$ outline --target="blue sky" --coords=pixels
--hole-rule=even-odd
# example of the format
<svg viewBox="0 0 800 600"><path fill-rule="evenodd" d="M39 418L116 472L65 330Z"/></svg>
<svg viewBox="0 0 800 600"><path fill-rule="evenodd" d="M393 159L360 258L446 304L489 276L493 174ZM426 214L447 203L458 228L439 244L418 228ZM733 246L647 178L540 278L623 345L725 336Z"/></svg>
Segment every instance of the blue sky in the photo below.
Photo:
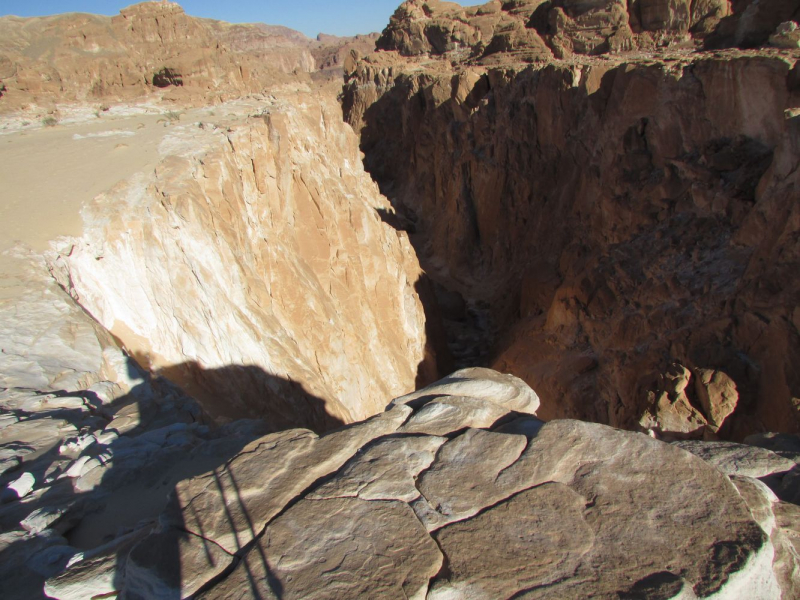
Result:
<svg viewBox="0 0 800 600"><path fill-rule="evenodd" d="M177 0L189 15L212 18L233 22L258 22L286 26L300 31L313 38L320 32L338 35L350 35L380 31L386 26L390 17L402 0L342 0L338 1L324 0L240 0L232 1L206 0ZM132 0L0 0L0 15L40 16L68 12L84 12L109 15L116 15L120 8L136 3ZM472 2L464 1L458 2L465 5L480 4L480 0Z"/></svg>

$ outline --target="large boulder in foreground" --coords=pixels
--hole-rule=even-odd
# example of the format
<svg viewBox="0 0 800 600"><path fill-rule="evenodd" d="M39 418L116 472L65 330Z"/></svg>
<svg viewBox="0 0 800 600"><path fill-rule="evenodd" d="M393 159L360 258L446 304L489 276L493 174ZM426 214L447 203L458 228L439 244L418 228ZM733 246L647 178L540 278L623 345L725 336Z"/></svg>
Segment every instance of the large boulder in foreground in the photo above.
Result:
<svg viewBox="0 0 800 600"><path fill-rule="evenodd" d="M535 409L534 394L517 379L482 370L464 370L417 394L393 402L384 414L321 437L300 429L258 438L221 469L180 483L158 530L130 552L121 586L127 597L272 598L469 598L502 597L570 598L779 598L796 567L788 546L797 526L766 486L745 476L732 479L694 454L644 435L572 420L543 422L518 410ZM164 574L151 560L158 552L193 572ZM426 431L406 429L429 405L446 407L427 413ZM474 426L481 404L494 420L490 425ZM216 550L203 562L203 547Z"/></svg>

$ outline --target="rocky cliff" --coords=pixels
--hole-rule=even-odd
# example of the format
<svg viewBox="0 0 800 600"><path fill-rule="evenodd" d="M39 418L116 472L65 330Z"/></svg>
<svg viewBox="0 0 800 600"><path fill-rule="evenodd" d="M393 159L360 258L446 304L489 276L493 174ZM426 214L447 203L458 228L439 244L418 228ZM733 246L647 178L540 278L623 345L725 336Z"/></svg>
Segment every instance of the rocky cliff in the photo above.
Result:
<svg viewBox="0 0 800 600"><path fill-rule="evenodd" d="M360 133L367 168L406 220L398 226L413 232L422 263L446 293L463 296L471 310L452 315L451 336L460 336L459 324L482 315L485 360L528 381L543 397L541 416L580 418L670 436L741 438L758 430L798 431L799 382L794 367L800 357L799 290L790 274L798 268L798 137L800 97L796 51L761 50L703 54L671 46L659 54L613 54L525 64L512 51L498 67L485 65L486 53L447 54L457 50L424 45L435 22L461 32L462 21L451 4L407 2L397 11L378 46L392 49L363 59L348 78L344 99L346 117ZM491 14L493 23L532 14L532 6L510 8L492 3L468 11ZM403 40L422 43L413 53Z"/></svg>
<svg viewBox="0 0 800 600"><path fill-rule="evenodd" d="M398 8L377 43L379 49L399 52L403 56L435 55L459 62L469 60L487 64L506 62L509 56L525 62L636 50L651 51L665 47L691 47L699 44L709 48L738 47L757 47L770 41L781 47L797 47L797 37L782 41L771 37L780 24L800 19L800 4L795 0L783 2L761 2L750 0L635 0L630 2L619 0L493 0L481 5L465 7L455 3L436 0L408 0Z"/></svg>
<svg viewBox="0 0 800 600"><path fill-rule="evenodd" d="M192 20L175 5L160 1L126 9L114 21L88 16L26 21L18 31L53 24L52 36L24 41L25 54L44 52L40 68L55 64L74 21L127 31L110 71L114 82L125 55L138 83L116 85L140 101L161 84L172 107L186 89L202 90L211 106L147 116L125 102L109 115L29 133L9 128L3 150L48 143L88 157L87 148L118 153L126 179L83 205L84 234L54 241L45 256L16 247L0 257L0 598L182 598L650 598L787 599L800 597L800 439L798 425L798 190L800 123L797 37L792 2L491 2L478 8L414 0L401 5L370 56L340 40L318 39L316 58L345 68L344 116L329 84L280 80L264 94L248 91L244 67L251 56L293 56L294 34L283 29ZM139 79L167 49L204 59L180 68L162 62L148 84ZM74 102L88 92L86 78L36 95ZM41 204L65 212L73 183L56 169L38 171L62 184L64 201ZM88 38L77 36L90 76L98 64ZM449 351L458 365L490 364L513 375L475 366L448 374ZM7 215L40 201L31 190ZM775 48L702 50L766 43ZM214 78L235 64L230 85ZM26 98L14 81L7 98Z"/></svg>
<svg viewBox="0 0 800 600"><path fill-rule="evenodd" d="M426 355L425 315L416 290L421 273L407 236L384 224L379 213L391 208L361 167L356 138L342 120L341 110L335 103L301 91L296 95L245 104L252 116L223 127L202 121L174 127L159 148L164 160L151 174L143 174L98 197L84 209L85 236L68 244L54 262L54 271L70 294L144 366L171 378L204 400L207 410L216 417L265 417L276 430L299 424L319 429L364 418L382 410L387 398L412 390L418 378L430 381L436 372L433 354Z"/></svg>
<svg viewBox="0 0 800 600"><path fill-rule="evenodd" d="M220 96L260 90L269 76L281 77L280 70L307 67L311 56L296 49L292 58L281 52L286 48L275 47L275 68L258 65L254 57L243 55L224 45L216 29L185 14L181 6L168 2L134 4L112 18L81 14L70 14L28 19L4 16L0 21L3 41L0 45L0 76L6 88L0 107L5 113L32 104L50 105L56 102L83 101L109 102L136 98L154 90L166 90L175 98L186 102L201 96Z"/></svg>

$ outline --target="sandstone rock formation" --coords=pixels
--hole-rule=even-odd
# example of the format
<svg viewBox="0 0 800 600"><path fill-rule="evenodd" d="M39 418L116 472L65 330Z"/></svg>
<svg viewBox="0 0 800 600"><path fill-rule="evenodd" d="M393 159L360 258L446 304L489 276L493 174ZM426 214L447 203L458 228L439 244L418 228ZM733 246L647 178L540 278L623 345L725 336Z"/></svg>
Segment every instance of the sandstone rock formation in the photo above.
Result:
<svg viewBox="0 0 800 600"><path fill-rule="evenodd" d="M98 198L84 210L85 237L61 244L64 249L54 260L54 273L79 304L113 334L142 365L173 380L204 401L206 411L219 418L266 417L276 431L301 424L320 431L378 413L389 398L414 389L416 382L436 378L435 355L426 349L425 316L416 289L421 272L407 237L382 222L379 212L391 209L360 165L356 138L344 123L337 104L302 92L284 99L268 98L245 105L253 116L224 128L201 122L175 126L161 144L162 162L153 173L137 176Z"/></svg>
<svg viewBox="0 0 800 600"><path fill-rule="evenodd" d="M276 69L260 67L255 61L224 46L217 37L213 28L185 14L179 5L169 2L147 2L123 9L118 16L109 18L82 14L72 14L30 19L7 17L0 18L0 27L3 31L0 63L3 67L0 77L7 88L1 109L6 112L31 104L50 104L72 100L104 102L137 98L152 90L155 76L165 68L179 75L174 86L165 86L170 97L186 102L202 96L206 98L261 90L268 76L279 76L280 60L276 61ZM289 68L308 65L310 56L297 53Z"/></svg>
<svg viewBox="0 0 800 600"><path fill-rule="evenodd" d="M341 37L322 34L318 35L315 42L311 47L311 52L316 61L316 68L335 77L341 77L344 70L351 68L360 57L367 55L375 50L375 44L378 38L377 32L365 35L359 35L351 37Z"/></svg>
<svg viewBox="0 0 800 600"><path fill-rule="evenodd" d="M383 50L361 60L345 84L345 117L360 133L366 166L402 217L397 227L411 231L422 265L445 294L456 294L469 309L451 317L450 337L459 338L469 324L487 350L484 363L522 377L542 395L542 417L573 417L634 429L643 425L658 435L740 439L756 431L800 431L800 382L793 366L800 360L800 327L796 321L798 289L791 274L797 269L799 88L796 52L765 50L708 54L670 46L658 54L610 54L528 64L513 49L504 54L477 53L479 42L491 45L472 19L491 19L494 27L511 19L539 21L534 3L491 3L466 9L442 2L405 2L377 44ZM665 37L692 29L682 18L686 4L639 3L635 11L648 17L637 27L656 27ZM664 378L676 364L687 373L685 392L665 388Z"/></svg>
<svg viewBox="0 0 800 600"><path fill-rule="evenodd" d="M169 1L137 5L110 19L86 15L0 22L1 113L31 102L70 102L76 111L100 98L211 106L157 119L156 160L83 206L84 235L58 240L45 258L17 248L0 259L0 598L106 598L796 598L800 589L800 383L795 367L800 356L797 272L800 81L791 20L797 17L794 3L646 0L627 2L497 0L478 7L412 0L402 5L368 57L373 38L307 40L289 29L194 20ZM303 75L318 67L345 72L344 113L362 139L344 123L328 74ZM767 44L771 49L701 53L695 48ZM262 93L267 61L283 73ZM448 348L463 368L423 388L448 371Z"/></svg>
<svg viewBox="0 0 800 600"><path fill-rule="evenodd" d="M0 17L0 114L37 106L51 109L55 105L73 101L92 102L99 106L118 101L131 101L150 94L183 105L203 105L257 92L281 82L285 83L322 69L340 74L344 59L353 50L367 55L374 47L374 36L312 40L289 28L259 24L235 24L191 17L175 2L158 1L136 4L122 10L118 16L108 17L75 13L38 18ZM169 78L159 77L166 70L174 75Z"/></svg>
<svg viewBox="0 0 800 600"><path fill-rule="evenodd" d="M468 59L481 64L494 64L505 61L510 57L523 62L546 61L553 57L566 58L575 54L588 55L636 50L651 50L663 46L698 41L713 33L723 20L731 16L731 3L726 0L708 0L699 2L656 0L642 0L638 2L561 0L525 0L505 1L495 0L479 6L463 7L458 4L436 0L409 0L399 7L377 44L379 49L397 51L404 56L441 55L457 61ZM740 44L740 37L722 37L715 42L716 46ZM789 19L794 9L785 9L777 12Z"/></svg>
<svg viewBox="0 0 800 600"><path fill-rule="evenodd" d="M152 422L112 437L112 420L86 448L62 451L61 465L35 487L35 499L18 500L0 509L4 521L2 579L4 597L21 598L38 584L53 598L75 598L117 593L129 598L469 597L531 595L538 597L731 597L765 598L790 597L796 591L797 555L793 543L799 516L750 473L730 476L686 451L642 435L575 421L542 422L523 411L536 409L535 395L521 380L482 369L463 370L411 397L397 399L381 415L323 436L297 429L260 437L247 423L237 422L215 435L196 423L158 428ZM153 522L153 506L137 511L150 518L101 540L103 516L87 516L101 488L82 489L66 484L84 457L110 455L101 486L114 505L122 493L130 493L134 469L140 498L152 491L141 458L163 461L179 452L185 455L173 468L217 464L213 471L177 481L158 523ZM503 413L492 426L473 428L469 417L455 424L450 413L428 421L433 428L450 432L445 436L403 431L406 424L435 401L460 406L492 405ZM101 532L84 533L83 549L61 536L67 519L94 524ZM28 400L22 413L53 419ZM758 474L785 470L785 464L763 462ZM8 527L19 514L29 533ZM59 511L51 507L56 498L67 500ZM708 446L699 441L691 449L695 453ZM26 467L47 461L26 459ZM5 422L3 431L21 425ZM705 457L716 455L712 444Z"/></svg>

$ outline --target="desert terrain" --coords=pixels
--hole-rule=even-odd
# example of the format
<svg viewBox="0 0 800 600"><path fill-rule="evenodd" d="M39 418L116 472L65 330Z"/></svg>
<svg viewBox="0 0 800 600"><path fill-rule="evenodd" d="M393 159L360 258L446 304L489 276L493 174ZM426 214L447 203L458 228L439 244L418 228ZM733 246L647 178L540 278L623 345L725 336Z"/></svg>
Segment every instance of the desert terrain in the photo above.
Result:
<svg viewBox="0 0 800 600"><path fill-rule="evenodd" d="M474 7L434 0L402 2L381 33L312 39L278 24L233 24L193 17L172 1L143 2L110 17L73 13L38 18L0 18L0 598L149 598L800 598L800 158L800 6L797 2L496 0Z"/></svg>

